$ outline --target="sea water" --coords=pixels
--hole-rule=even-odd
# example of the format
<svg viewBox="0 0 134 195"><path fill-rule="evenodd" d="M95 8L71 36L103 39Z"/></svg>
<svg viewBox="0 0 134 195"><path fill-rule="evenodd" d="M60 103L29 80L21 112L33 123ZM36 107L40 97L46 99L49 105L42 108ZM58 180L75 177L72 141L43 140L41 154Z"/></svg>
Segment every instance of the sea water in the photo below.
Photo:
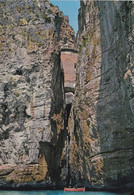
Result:
<svg viewBox="0 0 134 195"><path fill-rule="evenodd" d="M56 191L0 191L0 195L130 195L130 193L118 193L102 192L72 192Z"/></svg>

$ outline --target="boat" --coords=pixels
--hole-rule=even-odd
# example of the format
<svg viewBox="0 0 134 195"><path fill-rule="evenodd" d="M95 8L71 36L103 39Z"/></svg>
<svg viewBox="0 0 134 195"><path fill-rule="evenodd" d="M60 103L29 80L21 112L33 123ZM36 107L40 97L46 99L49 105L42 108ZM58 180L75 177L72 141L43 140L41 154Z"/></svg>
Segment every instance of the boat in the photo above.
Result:
<svg viewBox="0 0 134 195"><path fill-rule="evenodd" d="M75 191L78 192L76 191L81 192L79 191L84 192L85 192L85 187L81 188L64 188L64 191L73 191L71 192Z"/></svg>

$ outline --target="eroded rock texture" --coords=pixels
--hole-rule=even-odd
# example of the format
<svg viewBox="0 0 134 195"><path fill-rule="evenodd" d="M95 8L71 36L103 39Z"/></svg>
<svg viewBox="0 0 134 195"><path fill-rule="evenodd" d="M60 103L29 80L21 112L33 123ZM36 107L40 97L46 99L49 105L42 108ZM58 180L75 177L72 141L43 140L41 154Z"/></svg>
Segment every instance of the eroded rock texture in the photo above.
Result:
<svg viewBox="0 0 134 195"><path fill-rule="evenodd" d="M69 20L68 16L63 16L63 13L60 11L59 11L58 7L53 7L53 10L55 14L55 22L56 28L58 35L60 38L60 44L61 48L70 48L75 49L75 37L73 28L69 25Z"/></svg>
<svg viewBox="0 0 134 195"><path fill-rule="evenodd" d="M115 188L119 189L125 187L131 188L134 184L134 103L134 55L133 57L134 49L134 2L108 2L82 0L79 15L79 31L78 35L79 55L77 68L75 100L70 118L71 145L70 160L70 165L72 182L74 183L86 185L91 187L108 188Z"/></svg>
<svg viewBox="0 0 134 195"><path fill-rule="evenodd" d="M26 187L37 187L42 188L75 184L88 187L113 189L134 188L134 96L134 48L133 44L134 40L134 4L131 0L127 2L123 1L95 1L81 0L81 7L79 15L79 31L77 37L77 43L79 51L78 62L76 66L76 83L75 96L68 85L66 88L68 97L65 105L64 84L64 76L63 69L61 65L61 59L66 57L71 55L71 68L77 57L76 55L74 60L71 53L61 56L61 51L71 51L75 50L75 41L73 29L68 25L68 18L63 16L62 12L45 0L0 0L0 189L3 187L11 187L15 188ZM74 73L69 75L69 82L74 81L75 75ZM74 102L71 109L71 106L74 96ZM64 66L68 66L66 61Z"/></svg>
<svg viewBox="0 0 134 195"><path fill-rule="evenodd" d="M56 8L51 5L48 1L36 0L25 1L13 0L8 1L2 0L0 2L0 185L8 187L12 185L13 187L18 186L23 183L35 183L43 181L50 184L63 180L65 180L67 172L64 161L66 160L64 149L66 137L66 128L64 128L65 111L64 100L64 77L60 62L60 52L61 44L63 47L62 36L63 34L62 29L67 32L72 38L72 46L74 42L74 32L69 26L67 18ZM66 25L63 29L64 24L63 23L66 19ZM66 37L66 43L68 43L68 37Z"/></svg>

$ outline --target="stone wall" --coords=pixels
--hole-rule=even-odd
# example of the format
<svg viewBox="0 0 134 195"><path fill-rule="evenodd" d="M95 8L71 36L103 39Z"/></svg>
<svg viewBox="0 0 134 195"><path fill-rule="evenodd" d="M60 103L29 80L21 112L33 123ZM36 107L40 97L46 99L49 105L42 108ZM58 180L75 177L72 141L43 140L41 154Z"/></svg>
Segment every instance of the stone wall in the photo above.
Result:
<svg viewBox="0 0 134 195"><path fill-rule="evenodd" d="M77 57L78 55L79 54L68 51L62 51L61 54L61 61L64 71L64 81L66 83L64 84L69 83L75 84L76 79L76 75L75 68L76 70Z"/></svg>

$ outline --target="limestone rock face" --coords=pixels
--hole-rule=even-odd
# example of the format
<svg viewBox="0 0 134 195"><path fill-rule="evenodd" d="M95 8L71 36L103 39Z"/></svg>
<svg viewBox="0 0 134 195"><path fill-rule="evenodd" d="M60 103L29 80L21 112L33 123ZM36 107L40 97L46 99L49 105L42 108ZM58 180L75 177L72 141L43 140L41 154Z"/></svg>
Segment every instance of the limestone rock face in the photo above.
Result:
<svg viewBox="0 0 134 195"><path fill-rule="evenodd" d="M72 113L70 116L71 149L70 156L70 166L72 182L79 184L87 185L88 187L117 189L125 187L131 188L134 183L134 108L133 104L134 100L134 34L134 2L90 1L82 0L79 15L79 33L77 34L79 51L78 64L76 70L76 89Z"/></svg>
<svg viewBox="0 0 134 195"><path fill-rule="evenodd" d="M92 188L115 189L134 188L134 64L134 2L130 1L95 1L81 0L81 7L79 13L79 31L77 35L77 43L79 54L75 55L71 52L76 49L74 32L68 23L68 18L60 11L46 0L0 0L0 189L5 188L33 188L62 187L71 183ZM74 68L76 68L76 76L73 67L73 63L77 61L77 55L78 55L78 61ZM61 61L64 62L65 68L62 66ZM73 68L70 73L68 67Z"/></svg>
<svg viewBox="0 0 134 195"><path fill-rule="evenodd" d="M53 9L55 16L55 26L58 33L60 44L61 48L70 48L75 49L75 36L73 28L69 25L69 21L68 16L64 16L62 12L60 11L59 11L58 7L53 7Z"/></svg>
<svg viewBox="0 0 134 195"><path fill-rule="evenodd" d="M56 8L56 13L54 8L48 1L36 0L27 1L15 0L6 1L4 0L0 2L0 186L6 186L6 183L15 185L21 183L34 183L43 181L50 184L56 181L62 180L66 175L65 171L62 172L64 155L64 148L66 136L66 130L64 127L65 110L64 101L64 79L63 70L60 63L60 48L61 46L59 41L63 38L59 33L63 34L61 26L57 24L57 15L60 15L61 21L65 19L62 13ZM74 33L71 29L71 36L74 37ZM66 26L69 25L66 20Z"/></svg>

